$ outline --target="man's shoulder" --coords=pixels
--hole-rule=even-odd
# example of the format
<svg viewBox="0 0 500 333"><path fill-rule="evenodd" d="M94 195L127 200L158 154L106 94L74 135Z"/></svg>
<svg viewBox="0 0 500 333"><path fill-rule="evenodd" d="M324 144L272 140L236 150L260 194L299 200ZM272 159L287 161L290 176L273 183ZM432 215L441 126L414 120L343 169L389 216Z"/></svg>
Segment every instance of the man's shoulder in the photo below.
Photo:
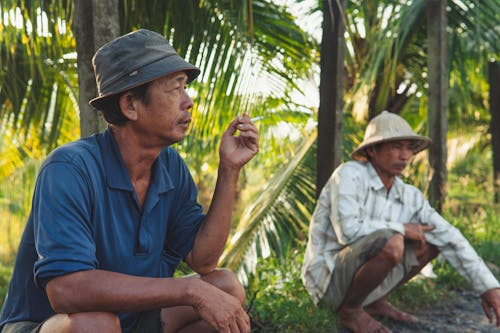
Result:
<svg viewBox="0 0 500 333"><path fill-rule="evenodd" d="M351 160L343 163L335 170L335 172L340 174L351 173L349 174L358 173L363 173L361 174L367 173L368 167L368 163Z"/></svg>
<svg viewBox="0 0 500 333"><path fill-rule="evenodd" d="M99 161L102 159L99 147L94 137L90 137L81 139L64 144L53 150L46 158L42 165L42 170L49 165L58 163L69 164L76 166L80 166Z"/></svg>
<svg viewBox="0 0 500 333"><path fill-rule="evenodd" d="M55 149L48 155L47 160L50 161L62 161L74 159L75 157L85 155L93 155L99 149L96 141L93 137L89 137L66 143L60 146Z"/></svg>
<svg viewBox="0 0 500 333"><path fill-rule="evenodd" d="M368 170L367 163L360 162L356 161L347 161L338 166L332 174L327 183L328 187L335 186L339 186L342 180L349 180L349 182L362 183L366 183L365 179L368 179Z"/></svg>

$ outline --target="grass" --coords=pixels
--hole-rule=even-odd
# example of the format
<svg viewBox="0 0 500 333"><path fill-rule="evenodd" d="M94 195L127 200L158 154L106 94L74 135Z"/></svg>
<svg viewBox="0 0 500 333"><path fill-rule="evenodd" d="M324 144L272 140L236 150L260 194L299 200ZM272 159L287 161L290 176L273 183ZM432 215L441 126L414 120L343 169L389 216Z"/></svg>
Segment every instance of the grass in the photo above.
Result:
<svg viewBox="0 0 500 333"><path fill-rule="evenodd" d="M279 262L276 258L270 257L259 261L255 274L251 275L247 289L250 309L249 313L253 322L253 332L335 332L335 317L329 310L319 309L313 304L304 288L300 279L300 268L303 256L302 249L291 250L287 262ZM414 279L399 288L388 299L396 306L411 312L431 304L454 301L452 290L458 289L462 290L471 288L468 284L446 261L434 260L434 270L438 277L434 279ZM479 254L490 267L496 276L500 279L500 269L493 263L500 263L500 223L498 207L489 206L483 210L477 209L465 209L453 210L446 214L446 218L458 227L471 242Z"/></svg>
<svg viewBox="0 0 500 333"><path fill-rule="evenodd" d="M254 274L250 276L247 291L249 302L249 314L252 319L252 332L281 332L285 333L316 332L336 332L335 323L331 311L324 309L317 308L308 295L300 279L300 269L303 258L303 251L292 250L286 261L282 262L271 256L265 259L260 259Z"/></svg>
<svg viewBox="0 0 500 333"><path fill-rule="evenodd" d="M303 249L291 250L287 262L280 262L273 258L261 260L254 275L252 276L247 290L251 305L250 314L253 320L253 332L335 332L335 317L327 310L315 308L300 281L300 269ZM491 169L489 151L473 150L449 172L448 195L443 216L462 232L497 277L500 277L500 205L492 203L493 193L491 177ZM388 299L397 306L411 312L423 307L440 302L452 302L454 295L451 291L455 289L470 289L469 284L446 261L434 260L434 270L438 277L434 279L415 279L396 290Z"/></svg>

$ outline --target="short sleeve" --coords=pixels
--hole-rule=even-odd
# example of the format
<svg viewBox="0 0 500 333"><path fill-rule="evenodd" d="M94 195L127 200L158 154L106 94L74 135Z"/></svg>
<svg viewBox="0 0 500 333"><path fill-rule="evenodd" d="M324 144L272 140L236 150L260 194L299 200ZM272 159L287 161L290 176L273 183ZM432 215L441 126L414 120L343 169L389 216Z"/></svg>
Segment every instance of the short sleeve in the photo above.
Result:
<svg viewBox="0 0 500 333"><path fill-rule="evenodd" d="M34 266L35 281L39 287L43 287L52 278L78 271L93 269L97 266L97 260L95 254L95 244L92 237L93 229L90 223L91 219L91 197L88 183L77 167L67 162L53 162L43 167L38 177L34 195L32 212L34 224L34 237L38 258Z"/></svg>

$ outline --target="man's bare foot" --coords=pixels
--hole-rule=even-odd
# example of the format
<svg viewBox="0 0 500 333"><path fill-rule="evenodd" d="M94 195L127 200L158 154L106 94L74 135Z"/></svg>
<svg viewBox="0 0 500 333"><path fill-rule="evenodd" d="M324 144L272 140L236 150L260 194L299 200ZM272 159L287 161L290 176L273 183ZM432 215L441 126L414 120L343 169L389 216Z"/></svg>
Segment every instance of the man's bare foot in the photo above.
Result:
<svg viewBox="0 0 500 333"><path fill-rule="evenodd" d="M412 315L407 313L400 310L395 307L385 299L381 299L366 307L366 311L372 315L377 316L381 316L386 317L392 319L396 321L400 321L409 323L413 323L413 324L418 322L418 318Z"/></svg>
<svg viewBox="0 0 500 333"><path fill-rule="evenodd" d="M338 312L338 316L340 324L350 330L354 333L392 333L392 331L377 321L361 308L348 308L342 307Z"/></svg>

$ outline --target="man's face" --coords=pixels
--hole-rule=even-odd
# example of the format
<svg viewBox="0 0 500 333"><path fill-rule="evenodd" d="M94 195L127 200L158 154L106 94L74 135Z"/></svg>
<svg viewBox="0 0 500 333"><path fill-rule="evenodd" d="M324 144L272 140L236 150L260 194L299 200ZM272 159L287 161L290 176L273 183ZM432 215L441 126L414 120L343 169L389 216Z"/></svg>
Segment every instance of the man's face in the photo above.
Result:
<svg viewBox="0 0 500 333"><path fill-rule="evenodd" d="M370 147L367 152L370 157L370 161L381 177L392 177L400 175L411 160L413 156L413 150L414 142L410 140L403 140L399 141L391 141L382 143L374 147Z"/></svg>
<svg viewBox="0 0 500 333"><path fill-rule="evenodd" d="M136 129L144 133L152 145L169 145L182 140L186 136L186 132L191 121L191 115L189 111L193 107L193 102L186 92L186 87L188 76L183 72L177 72L160 78L152 82L148 89L147 93L146 104L137 99L138 107L138 120L136 123Z"/></svg>

